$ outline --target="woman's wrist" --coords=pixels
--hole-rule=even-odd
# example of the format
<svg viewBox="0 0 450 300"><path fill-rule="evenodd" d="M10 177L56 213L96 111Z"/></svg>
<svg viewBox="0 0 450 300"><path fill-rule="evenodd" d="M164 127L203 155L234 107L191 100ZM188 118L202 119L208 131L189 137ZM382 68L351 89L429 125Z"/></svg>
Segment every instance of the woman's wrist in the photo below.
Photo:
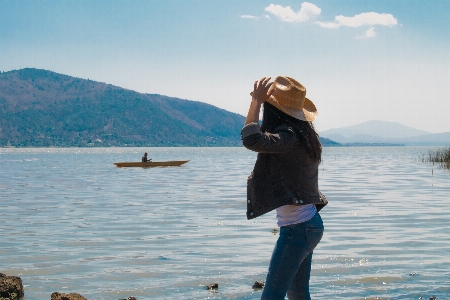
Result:
<svg viewBox="0 0 450 300"><path fill-rule="evenodd" d="M269 83L270 78L263 77L259 82L257 81L254 82L254 90L250 94L252 98L245 124L246 125L253 122L258 124L261 105L270 97L274 90L268 91L273 83Z"/></svg>
<svg viewBox="0 0 450 300"><path fill-rule="evenodd" d="M252 105L256 105L261 106L262 104L262 102L261 102L256 99L252 97L251 104Z"/></svg>
<svg viewBox="0 0 450 300"><path fill-rule="evenodd" d="M253 122L254 123L258 123L260 110L262 104L252 97L252 99L249 110L247 116L245 124L246 125Z"/></svg>

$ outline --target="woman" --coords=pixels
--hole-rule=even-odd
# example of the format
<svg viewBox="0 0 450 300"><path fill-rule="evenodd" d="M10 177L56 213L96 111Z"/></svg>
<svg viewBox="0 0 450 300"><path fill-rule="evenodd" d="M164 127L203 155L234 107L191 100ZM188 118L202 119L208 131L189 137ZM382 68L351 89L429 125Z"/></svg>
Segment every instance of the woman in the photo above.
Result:
<svg viewBox="0 0 450 300"><path fill-rule="evenodd" d="M319 212L328 202L318 188L318 166L321 161L322 147L312 124L317 116L317 110L313 103L305 97L307 89L294 79L286 76L278 76L273 83L269 83L270 78L262 78L259 82L255 80L251 103L244 127L241 132L243 144L246 148L258 152L256 163L247 183L247 218L252 219L276 209L280 234L274 249L261 299L282 300L287 295L289 299L310 299L309 282L313 250L322 238L324 228ZM258 123L261 104L265 104L261 128Z"/></svg>

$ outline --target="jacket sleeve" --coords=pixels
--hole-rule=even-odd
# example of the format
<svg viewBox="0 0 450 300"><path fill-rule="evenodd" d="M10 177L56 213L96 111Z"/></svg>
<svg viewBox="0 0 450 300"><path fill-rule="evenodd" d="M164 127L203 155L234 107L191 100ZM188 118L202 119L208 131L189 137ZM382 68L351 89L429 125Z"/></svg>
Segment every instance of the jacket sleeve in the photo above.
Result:
<svg viewBox="0 0 450 300"><path fill-rule="evenodd" d="M260 125L257 123L248 123L241 131L241 135L242 141L244 146L250 150L260 153L283 153L288 151L292 149L296 142L295 134L292 129L285 125L280 126L274 129L274 133L262 133L260 129Z"/></svg>

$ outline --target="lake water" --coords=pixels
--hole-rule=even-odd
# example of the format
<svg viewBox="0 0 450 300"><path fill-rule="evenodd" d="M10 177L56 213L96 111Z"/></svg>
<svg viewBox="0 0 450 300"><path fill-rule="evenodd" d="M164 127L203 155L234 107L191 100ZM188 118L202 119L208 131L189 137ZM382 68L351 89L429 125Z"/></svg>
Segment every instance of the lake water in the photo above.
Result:
<svg viewBox="0 0 450 300"><path fill-rule="evenodd" d="M26 299L49 299L52 292L79 293L90 299L118 299L133 296L142 299L258 299L262 291L251 289L255 280L264 281L269 261L277 235L272 232L277 225L274 212L250 221L246 220L246 180L257 156L244 148L78 148L22 149L0 148L0 273L22 277ZM450 298L450 172L420 160L432 147L358 147L354 148L325 148L319 176L321 189L330 202L321 212L325 227L325 234L313 257L311 288L313 299L409 299ZM145 150L153 160L191 160L181 167L161 168L117 168L112 163L122 161L139 161ZM218 291L209 291L204 287L216 281L219 285Z"/></svg>

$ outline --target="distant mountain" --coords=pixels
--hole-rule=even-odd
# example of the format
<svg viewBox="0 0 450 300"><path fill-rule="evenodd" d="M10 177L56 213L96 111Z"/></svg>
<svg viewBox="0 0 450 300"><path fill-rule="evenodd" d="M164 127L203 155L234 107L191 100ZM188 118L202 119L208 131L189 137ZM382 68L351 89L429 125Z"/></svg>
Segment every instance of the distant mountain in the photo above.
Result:
<svg viewBox="0 0 450 300"><path fill-rule="evenodd" d="M327 130L319 133L321 136L328 138L340 143L345 144L365 143L390 144L419 145L450 145L450 132L435 134L406 126L396 122L376 121L369 121L359 124L346 127Z"/></svg>
<svg viewBox="0 0 450 300"><path fill-rule="evenodd" d="M144 94L103 83L68 76L44 70L32 69L24 69L15 71L0 73L0 146L172 146L240 146L240 131L245 120L243 116L223 110L208 104L152 94Z"/></svg>
<svg viewBox="0 0 450 300"><path fill-rule="evenodd" d="M61 147L80 146L241 146L240 132L245 120L244 116L226 111L205 103L180 99L154 94L143 94L108 84L73 77L44 70L27 68L13 71L0 73L0 147L10 146L23 147L41 147L56 146ZM321 139L324 146L337 144L332 141Z"/></svg>
<svg viewBox="0 0 450 300"><path fill-rule="evenodd" d="M319 137L319 139L321 143L321 145L325 147L329 147L342 146L341 144L330 139L323 137Z"/></svg>
<svg viewBox="0 0 450 300"><path fill-rule="evenodd" d="M443 132L445 133L440 133L423 135L405 138L399 139L399 142L406 145L430 146L450 146L450 132Z"/></svg>

